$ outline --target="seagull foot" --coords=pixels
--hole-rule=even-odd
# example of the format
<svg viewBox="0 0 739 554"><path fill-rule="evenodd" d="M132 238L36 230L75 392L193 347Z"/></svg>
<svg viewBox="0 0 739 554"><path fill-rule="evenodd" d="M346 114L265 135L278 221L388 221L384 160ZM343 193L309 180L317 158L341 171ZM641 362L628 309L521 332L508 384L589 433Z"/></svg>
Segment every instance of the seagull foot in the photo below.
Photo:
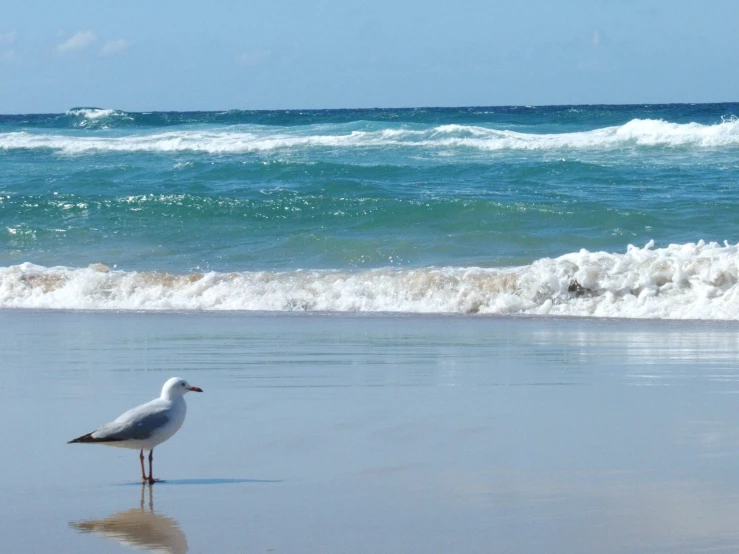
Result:
<svg viewBox="0 0 739 554"><path fill-rule="evenodd" d="M152 485L157 482L165 482L165 480L161 479L153 478L149 478L144 481L149 483L148 484Z"/></svg>

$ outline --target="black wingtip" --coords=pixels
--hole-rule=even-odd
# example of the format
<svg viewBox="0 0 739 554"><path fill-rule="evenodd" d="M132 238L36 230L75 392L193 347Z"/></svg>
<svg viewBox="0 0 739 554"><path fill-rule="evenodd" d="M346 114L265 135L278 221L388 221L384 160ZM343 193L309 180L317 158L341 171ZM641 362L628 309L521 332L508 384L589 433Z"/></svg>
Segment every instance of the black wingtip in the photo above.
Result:
<svg viewBox="0 0 739 554"><path fill-rule="evenodd" d="M106 443L119 442L123 440L115 438L112 439L108 438L103 439L101 438L96 438L92 436L94 432L92 432L74 439L67 442L67 444L78 443Z"/></svg>
<svg viewBox="0 0 739 554"><path fill-rule="evenodd" d="M98 440L92 437L92 432L74 439L67 442L67 444L78 443L85 443L98 442Z"/></svg>

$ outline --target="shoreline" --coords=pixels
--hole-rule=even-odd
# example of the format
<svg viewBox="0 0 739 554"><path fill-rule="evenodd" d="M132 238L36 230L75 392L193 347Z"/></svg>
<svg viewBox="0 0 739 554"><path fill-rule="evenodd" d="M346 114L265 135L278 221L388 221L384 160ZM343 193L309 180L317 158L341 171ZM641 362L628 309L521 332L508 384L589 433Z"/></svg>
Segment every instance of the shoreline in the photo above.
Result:
<svg viewBox="0 0 739 554"><path fill-rule="evenodd" d="M362 319L412 319L416 318L422 320L447 319L494 321L500 320L542 322L574 322L592 323L596 322L611 323L625 323L667 325L691 324L700 326L739 327L739 319L713 319L648 318L630 317L609 317L569 315L461 313L455 312L433 312L368 311L256 310L131 309L88 309L0 307L0 314L22 314L107 315L175 316L192 317L253 317L276 318L282 317L307 318L337 318Z"/></svg>
<svg viewBox="0 0 739 554"><path fill-rule="evenodd" d="M0 549L14 552L71 551L83 554L130 547L133 541L154 548L144 529L161 529L171 552L372 552L489 552L492 544L503 551L531 554L694 552L697 544L725 553L739 549L739 474L734 470L739 454L736 396L739 392L739 326L722 322L660 322L502 317L353 314L178 312L102 312L0 310L0 348L4 355L0 402L9 449L0 480L7 502L0 504ZM180 375L206 392L187 399L189 415L177 435L156 449L157 472L168 482L140 488L138 452L95 445L67 445L66 441L157 395L164 379ZM127 521L137 521L140 532L111 533Z"/></svg>

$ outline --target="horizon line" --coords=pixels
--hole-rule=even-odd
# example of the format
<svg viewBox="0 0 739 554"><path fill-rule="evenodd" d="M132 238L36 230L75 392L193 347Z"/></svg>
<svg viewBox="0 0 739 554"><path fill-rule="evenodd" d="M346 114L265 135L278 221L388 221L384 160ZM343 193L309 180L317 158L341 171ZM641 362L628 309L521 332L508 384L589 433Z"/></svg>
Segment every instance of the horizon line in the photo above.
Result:
<svg viewBox="0 0 739 554"><path fill-rule="evenodd" d="M73 110L110 110L128 113L218 113L241 112L335 112L362 111L395 111L460 109L519 108L529 109L537 108L584 107L605 106L618 107L641 106L684 106L734 104L739 104L739 100L732 101L692 102L647 102L617 103L527 104L454 105L424 106L367 107L337 108L267 108L187 109L183 110L167 109L130 110L125 109L94 106L72 106L63 112L47 111L32 112L0 113L0 117L7 116L28 116L61 115Z"/></svg>

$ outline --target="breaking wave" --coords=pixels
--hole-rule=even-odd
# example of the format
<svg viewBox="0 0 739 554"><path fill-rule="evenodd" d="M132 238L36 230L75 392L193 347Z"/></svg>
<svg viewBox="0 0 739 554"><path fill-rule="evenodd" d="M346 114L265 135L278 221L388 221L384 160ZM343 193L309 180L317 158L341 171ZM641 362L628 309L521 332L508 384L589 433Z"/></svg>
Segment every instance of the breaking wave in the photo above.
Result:
<svg viewBox="0 0 739 554"><path fill-rule="evenodd" d="M113 270L101 263L82 268L40 266L29 263L0 268L0 308L33 308L83 310L235 310L435 313L525 314L598 317L739 320L739 245L699 242L654 249L653 241L642 248L631 246L622 254L581 250L555 258L544 258L526 266L511 268L467 268L453 267L405 269L385 268L362 271L301 270L282 272L253 272L177 274Z"/></svg>
<svg viewBox="0 0 739 554"><path fill-rule="evenodd" d="M67 111L64 115L64 119L70 119L72 127L82 128L103 129L109 128L110 125L118 121L124 120L133 121L133 117L127 113L122 111L111 109L91 108L81 107L79 108L73 108Z"/></svg>
<svg viewBox="0 0 739 554"><path fill-rule="evenodd" d="M117 114L126 115L122 112L118 112L117 110L96 108L72 108L66 112L66 115L80 117L88 119L98 119L111 116Z"/></svg>
<svg viewBox="0 0 739 554"><path fill-rule="evenodd" d="M731 118L716 124L685 123L681 124L651 119L634 119L623 125L579 132L544 134L495 129L480 126L452 124L423 128L412 128L407 126L377 128L376 124L360 129L353 125L314 125L289 128L257 125L239 125L222 128L194 129L161 132L135 133L124 136L78 136L20 131L0 134L0 149L48 149L69 154L101 152L197 152L216 154L229 154L276 151L299 148L361 148L406 147L424 150L468 149L488 152L508 150L534 151L579 150L603 150L631 147L679 147L710 148L739 146L739 120ZM67 113L81 119L79 126L99 125L111 117L126 117L125 112L80 108Z"/></svg>

